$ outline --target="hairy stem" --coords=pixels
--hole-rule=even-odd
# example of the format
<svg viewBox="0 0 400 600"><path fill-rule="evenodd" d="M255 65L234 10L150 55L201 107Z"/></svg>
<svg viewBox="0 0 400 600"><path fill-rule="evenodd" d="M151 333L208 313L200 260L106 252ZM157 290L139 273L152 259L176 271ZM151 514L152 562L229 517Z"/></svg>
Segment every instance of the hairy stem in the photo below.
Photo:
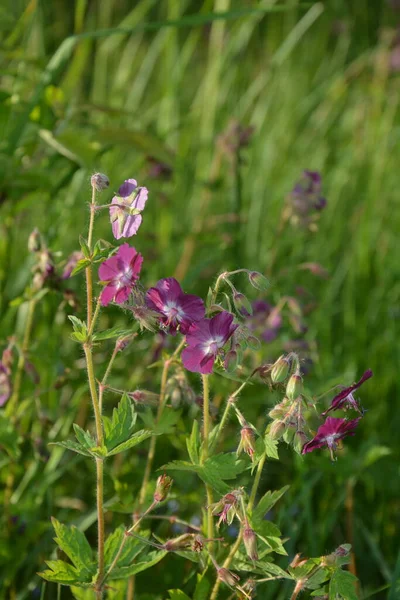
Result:
<svg viewBox="0 0 400 600"><path fill-rule="evenodd" d="M203 464L209 455L210 416L210 409L209 386L209 376L204 374L202 375L203 387L203 447L201 459L201 464ZM208 539L212 539L214 536L214 524L212 512L213 494L211 486L206 483L207 505L207 535ZM209 549L211 553L213 549L213 544L211 541Z"/></svg>

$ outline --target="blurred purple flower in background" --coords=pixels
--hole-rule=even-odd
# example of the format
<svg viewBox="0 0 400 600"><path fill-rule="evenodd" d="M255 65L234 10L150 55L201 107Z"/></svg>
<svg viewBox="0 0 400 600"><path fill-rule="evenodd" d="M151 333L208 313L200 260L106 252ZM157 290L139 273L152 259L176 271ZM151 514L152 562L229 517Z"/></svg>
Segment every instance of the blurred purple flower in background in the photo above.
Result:
<svg viewBox="0 0 400 600"><path fill-rule="evenodd" d="M287 198L288 210L288 216L293 224L307 227L312 226L315 219L315 213L321 211L326 205L326 200L321 194L322 181L321 176L318 172L309 170L304 170L301 179L297 182Z"/></svg>
<svg viewBox="0 0 400 600"><path fill-rule="evenodd" d="M182 355L183 366L190 371L204 374L208 374L212 372L214 363L219 351L226 343L236 330L239 325L233 324L233 315L225 311L209 319L204 319L192 325L189 330L186 339L188 346L183 350Z"/></svg>
<svg viewBox="0 0 400 600"><path fill-rule="evenodd" d="M136 179L127 179L120 187L117 195L112 198L110 210L110 217L113 234L116 239L123 237L130 237L136 234L142 221L142 217L140 213L144 208L148 197L148 190L144 187L138 187Z"/></svg>
<svg viewBox="0 0 400 600"><path fill-rule="evenodd" d="M4 406L10 397L12 392L12 387L10 377L10 370L0 361L0 407Z"/></svg>
<svg viewBox="0 0 400 600"><path fill-rule="evenodd" d="M99 277L101 281L107 284L101 294L101 304L106 307L113 299L116 303L121 304L127 300L134 285L139 276L143 259L142 255L126 243L119 247L118 252L113 256L106 260L100 265L99 272Z"/></svg>
<svg viewBox="0 0 400 600"><path fill-rule="evenodd" d="M280 311L264 300L257 300L252 303L253 313L251 317L249 317L246 324L252 331L257 330L261 331L260 336L265 342L271 342L276 339L282 326L282 318Z"/></svg>
<svg viewBox="0 0 400 600"><path fill-rule="evenodd" d="M165 278L158 281L155 287L149 289L146 295L146 302L149 308L161 314L161 321L168 329L169 333L175 335L178 329L184 334L188 333L190 325L204 318L205 314L205 309L203 301L197 296L184 293L178 281L174 278Z"/></svg>

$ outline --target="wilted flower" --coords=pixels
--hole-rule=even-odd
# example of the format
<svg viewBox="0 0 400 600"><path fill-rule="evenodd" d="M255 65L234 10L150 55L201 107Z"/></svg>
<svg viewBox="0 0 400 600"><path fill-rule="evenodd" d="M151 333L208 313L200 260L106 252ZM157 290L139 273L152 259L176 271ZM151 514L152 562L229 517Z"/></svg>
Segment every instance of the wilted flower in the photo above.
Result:
<svg viewBox="0 0 400 600"><path fill-rule="evenodd" d="M332 410L337 410L342 408L348 406L354 409L360 413L362 413L356 400L353 395L353 392L359 388L364 382L373 376L372 370L368 369L362 376L358 382L349 387L345 388L338 394L334 397L329 408L321 414L324 416Z"/></svg>
<svg viewBox="0 0 400 600"><path fill-rule="evenodd" d="M10 376L10 371L4 364L0 362L0 407L5 405L10 397L12 392L12 388Z"/></svg>
<svg viewBox="0 0 400 600"><path fill-rule="evenodd" d="M113 256L106 260L100 265L99 272L99 277L101 281L107 284L101 293L101 303L104 307L113 301L120 305L127 300L132 289L139 276L143 259L142 255L137 252L135 248L131 247L126 243L119 247L118 252Z"/></svg>
<svg viewBox="0 0 400 600"><path fill-rule="evenodd" d="M248 425L241 428L241 439L237 451L237 456L243 451L249 455L252 460L255 454L255 436L253 428Z"/></svg>
<svg viewBox="0 0 400 600"><path fill-rule="evenodd" d="M80 251L75 251L68 257L67 262L63 270L61 277L61 279L68 279L71 275L71 274L78 262L78 261L83 259L84 257L83 253Z"/></svg>
<svg viewBox="0 0 400 600"><path fill-rule="evenodd" d="M238 583L240 580L239 576L235 574L227 569L223 567L222 567L217 570L218 578L220 580L230 587L235 587Z"/></svg>
<svg viewBox="0 0 400 600"><path fill-rule="evenodd" d="M221 523L226 523L229 525L231 524L237 511L242 494L242 490L234 490L225 495L217 502L211 505L212 510L212 514L220 517L217 526L219 527Z"/></svg>
<svg viewBox="0 0 400 600"><path fill-rule="evenodd" d="M161 321L168 329L169 333L175 335L178 330L186 334L189 330L190 325L203 319L205 314L204 302L197 296L184 293L178 281L173 277L161 279L154 287L149 289L146 295L146 303L153 311L158 312L161 316Z"/></svg>
<svg viewBox="0 0 400 600"><path fill-rule="evenodd" d="M308 453L325 446L329 448L333 460L334 458L334 452L337 448L337 442L348 435L355 435L355 430L361 419L361 417L351 420L339 418L327 417L325 423L319 427L316 436L304 445L302 450L302 454Z"/></svg>
<svg viewBox="0 0 400 600"><path fill-rule="evenodd" d="M136 234L142 221L141 211L144 209L148 196L148 190L144 187L137 187L137 181L134 179L127 179L120 187L117 195L112 198L110 209L110 217L113 234L116 239L123 237L130 237Z"/></svg>
<svg viewBox="0 0 400 600"><path fill-rule="evenodd" d="M238 325L233 324L233 315L224 311L209 319L206 318L192 325L186 337L186 341L188 345L182 352L182 360L183 364L189 371L207 374L211 373L213 368L214 363L219 351L226 343L236 330Z"/></svg>

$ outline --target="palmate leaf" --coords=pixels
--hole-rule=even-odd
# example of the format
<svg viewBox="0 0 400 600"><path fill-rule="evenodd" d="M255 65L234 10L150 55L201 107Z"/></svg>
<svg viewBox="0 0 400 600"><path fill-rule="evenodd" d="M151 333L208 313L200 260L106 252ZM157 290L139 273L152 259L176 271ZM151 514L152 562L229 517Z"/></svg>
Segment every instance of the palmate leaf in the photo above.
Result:
<svg viewBox="0 0 400 600"><path fill-rule="evenodd" d="M140 416L147 428L153 431L156 435L167 434L171 434L175 433L176 425L180 418L182 411L177 411L169 408L165 408L158 422L153 414L150 410L140 414Z"/></svg>
<svg viewBox="0 0 400 600"><path fill-rule="evenodd" d="M356 591L355 583L357 579L352 573L338 569L333 573L329 586L329 600L336 600L339 598L345 600L358 600L358 597Z"/></svg>
<svg viewBox="0 0 400 600"><path fill-rule="evenodd" d="M45 561L49 569L37 574L47 581L58 583L65 585L74 585L78 587L88 588L92 587L91 577L89 575L87 571L81 571L75 568L72 565L60 560L54 561Z"/></svg>
<svg viewBox="0 0 400 600"><path fill-rule="evenodd" d="M125 535L125 528L121 526L108 536L105 545L104 558L107 572L120 548ZM117 568L128 566L143 549L145 547L145 543L132 536L126 539L122 552L118 560L116 567Z"/></svg>
<svg viewBox="0 0 400 600"><path fill-rule="evenodd" d="M261 498L253 512L252 516L254 520L263 520L266 514L286 492L290 486L285 486L279 490L273 492L269 491Z"/></svg>
<svg viewBox="0 0 400 600"><path fill-rule="evenodd" d="M103 417L105 436L105 443L109 451L128 439L135 425L137 416L134 410L133 404L125 393L121 399L117 407L113 409L112 419L105 417Z"/></svg>
<svg viewBox="0 0 400 600"><path fill-rule="evenodd" d="M168 551L163 550L161 551L157 551L151 552L140 562L136 562L131 565L113 570L110 576L110 582L114 579L124 579L143 571L153 566L163 559L167 552Z"/></svg>
<svg viewBox="0 0 400 600"><path fill-rule="evenodd" d="M74 526L66 526L64 525L54 518L52 518L52 522L56 535L55 541L62 551L68 556L75 567L83 572L87 572L88 575L94 575L96 571L96 566L93 557L91 548L83 532L82 532Z"/></svg>

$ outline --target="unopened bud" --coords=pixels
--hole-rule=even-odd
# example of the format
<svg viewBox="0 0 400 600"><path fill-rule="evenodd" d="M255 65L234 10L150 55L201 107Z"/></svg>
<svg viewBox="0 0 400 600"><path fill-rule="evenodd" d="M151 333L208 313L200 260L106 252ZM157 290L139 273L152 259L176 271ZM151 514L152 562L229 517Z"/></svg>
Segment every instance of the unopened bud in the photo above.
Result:
<svg viewBox="0 0 400 600"><path fill-rule="evenodd" d="M253 312L252 307L250 302L245 295L241 293L236 291L233 295L233 302L236 309L239 314L243 316L250 316Z"/></svg>
<svg viewBox="0 0 400 600"><path fill-rule="evenodd" d="M28 239L28 250L31 252L37 252L41 250L42 244L41 238L39 230L35 228L30 235Z"/></svg>
<svg viewBox="0 0 400 600"><path fill-rule="evenodd" d="M249 276L249 282L257 289L261 291L263 291L267 290L270 286L270 284L267 278L259 272L254 271L249 273L248 278Z"/></svg>
<svg viewBox="0 0 400 600"><path fill-rule="evenodd" d="M269 413L269 417L273 419L280 419L286 416L286 414L288 411L290 404L291 403L289 399L285 397L282 401L275 406Z"/></svg>
<svg viewBox="0 0 400 600"><path fill-rule="evenodd" d="M187 533L173 539L167 540L163 546L165 550L170 551L179 551L183 550L192 549L194 534Z"/></svg>
<svg viewBox="0 0 400 600"><path fill-rule="evenodd" d="M273 383L280 383L284 381L287 377L289 373L290 364L287 358L282 355L274 364L271 371L271 379Z"/></svg>
<svg viewBox="0 0 400 600"><path fill-rule="evenodd" d="M247 525L244 529L243 534L243 540L246 551L248 556L252 561L258 561L257 541L257 537L253 529Z"/></svg>
<svg viewBox="0 0 400 600"><path fill-rule="evenodd" d="M132 392L128 392L128 396L136 403L141 404L154 405L159 403L159 395L153 392L145 390L136 390Z"/></svg>
<svg viewBox="0 0 400 600"><path fill-rule="evenodd" d="M136 335L137 334L130 334L125 336L124 336L117 339L116 346L116 351L119 352L125 350L125 349L130 343Z"/></svg>
<svg viewBox="0 0 400 600"><path fill-rule="evenodd" d="M300 431L296 431L294 438L293 445L294 448L297 453L301 454L302 449L304 445L308 440L308 439L304 432Z"/></svg>
<svg viewBox="0 0 400 600"><path fill-rule="evenodd" d="M301 394L303 390L302 379L300 375L296 373L291 376L288 382L286 389L286 393L287 397L291 400L295 400Z"/></svg>
<svg viewBox="0 0 400 600"><path fill-rule="evenodd" d="M261 343L260 345L260 341L256 336L252 335L251 335L246 338L246 343L248 347L252 350L256 351L260 349Z"/></svg>
<svg viewBox="0 0 400 600"><path fill-rule="evenodd" d="M238 363L238 355L236 351L235 350L231 350L226 353L224 360L224 367L226 371L231 372L235 371L236 368Z"/></svg>
<svg viewBox="0 0 400 600"><path fill-rule="evenodd" d="M284 434L286 427L285 423L282 421L278 420L273 422L270 428L269 432L269 436L274 440L278 440Z"/></svg>
<svg viewBox="0 0 400 600"><path fill-rule="evenodd" d="M101 173L96 173L91 176L91 186L96 189L96 191L100 192L108 188L110 183L109 180L107 176Z"/></svg>
<svg viewBox="0 0 400 600"><path fill-rule="evenodd" d="M254 430L250 427L243 427L241 430L241 440L237 452L238 454L242 451L246 452L252 460L256 451Z"/></svg>
<svg viewBox="0 0 400 600"><path fill-rule="evenodd" d="M230 587L235 587L240 580L239 576L233 573L227 569L223 567L222 567L217 570L218 578L221 581Z"/></svg>
<svg viewBox="0 0 400 600"><path fill-rule="evenodd" d="M155 502L160 502L164 501L167 497L170 489L174 481L170 477L163 473L157 480L156 488L153 497Z"/></svg>

